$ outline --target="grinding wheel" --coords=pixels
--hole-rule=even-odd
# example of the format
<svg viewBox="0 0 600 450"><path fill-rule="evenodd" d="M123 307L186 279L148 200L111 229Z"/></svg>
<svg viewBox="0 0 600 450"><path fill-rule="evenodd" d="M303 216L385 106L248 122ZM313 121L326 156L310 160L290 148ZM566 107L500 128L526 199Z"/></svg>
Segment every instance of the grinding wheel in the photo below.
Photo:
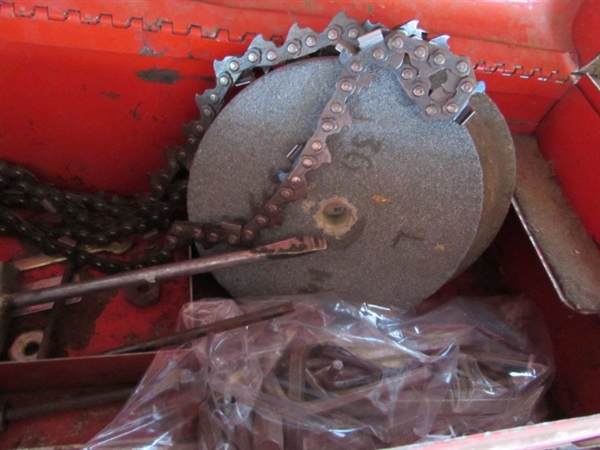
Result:
<svg viewBox="0 0 600 450"><path fill-rule="evenodd" d="M514 150L504 119L486 95L476 94L470 100L477 112L465 127L451 120L427 120L400 87L393 74L384 69L372 68L372 85L350 98L347 106L353 123L327 140L333 161L308 175L309 195L285 207L283 226L262 231L258 243L269 243L296 235L323 234L327 239L329 250L301 257L215 271L215 278L235 297L273 295L335 291L343 298L354 303L366 302L407 307L435 292L439 287L475 260L493 238L507 211L514 184ZM202 140L191 170L188 192L188 211L192 222L246 221L275 190L279 182L278 174L290 170L293 163L286 156L294 146L305 143L312 135L322 110L330 98L342 67L335 58L313 58L282 67L265 75L239 93L219 114ZM203 254L229 251L224 244L208 250L200 249Z"/></svg>

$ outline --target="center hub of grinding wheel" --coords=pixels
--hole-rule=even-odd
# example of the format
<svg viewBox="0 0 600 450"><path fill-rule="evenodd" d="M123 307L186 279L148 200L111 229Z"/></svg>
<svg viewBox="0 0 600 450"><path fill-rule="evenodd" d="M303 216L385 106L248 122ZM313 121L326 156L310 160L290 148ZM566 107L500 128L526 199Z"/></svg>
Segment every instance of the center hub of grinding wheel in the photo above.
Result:
<svg viewBox="0 0 600 450"><path fill-rule="evenodd" d="M352 205L347 199L340 197L332 197L334 198L323 200L320 204L317 213L313 216L317 227L326 235L340 238L345 234L349 232L358 219L358 213L357 208Z"/></svg>
<svg viewBox="0 0 600 450"><path fill-rule="evenodd" d="M483 171L476 146L467 129L451 120L427 120L403 90L391 72L373 67L371 86L350 97L346 104L353 123L326 140L333 161L308 174L308 196L285 206L283 226L263 230L257 244L268 243L298 235L321 234L327 238L329 250L295 258L214 271L217 280L235 297L291 294L334 291L347 301L408 306L430 295L455 274L479 235L485 192ZM342 67L334 58L314 58L281 67L263 76L239 93L219 114L202 140L191 170L188 192L188 210L191 221L216 223L243 221L253 216L278 187L280 173L289 171L295 162L286 158L290 149L309 140L334 89ZM212 254L230 250L223 244L200 253Z"/></svg>

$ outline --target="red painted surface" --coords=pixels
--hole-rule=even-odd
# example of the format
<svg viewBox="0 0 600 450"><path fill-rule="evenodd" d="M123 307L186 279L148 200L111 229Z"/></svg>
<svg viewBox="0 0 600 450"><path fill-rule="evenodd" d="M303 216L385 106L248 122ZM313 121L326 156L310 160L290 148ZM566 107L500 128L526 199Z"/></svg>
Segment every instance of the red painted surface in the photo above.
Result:
<svg viewBox="0 0 600 450"><path fill-rule="evenodd" d="M585 0L582 4L573 24L572 37L578 56L580 66L584 66L594 59L600 52L600 34L598 30L600 26L600 3L596 0Z"/></svg>
<svg viewBox="0 0 600 450"><path fill-rule="evenodd" d="M50 2L28 1L0 2L0 158L26 165L43 180L62 187L132 193L148 190L147 173L163 165L162 149L182 143L180 125L198 117L193 95L213 85L212 60L244 51L255 34L284 37L293 22L321 31L341 8L354 18L394 25L416 18L432 35L449 34L452 51L469 56L513 131L528 134L535 132L544 154L553 161L557 177L589 231L600 239L600 152L599 93L587 79L576 86L568 75L599 52L600 1L592 0L564 1L540 0L411 2L325 1L282 2L271 0L178 1L156 0L131 0L119 2L93 2L78 0L57 0ZM495 270L500 269L503 283L512 293L525 293L542 307L552 333L558 370L552 392L558 411L570 416L599 412L600 331L597 318L578 316L559 303L527 240L513 217L506 223L488 256ZM140 311L127 303L121 294L112 295L93 323L94 331L84 344L66 349L72 361L135 339L166 334L171 330L180 304L187 300L188 287L185 282L165 283L161 303ZM0 437L0 447L83 442L116 414L116 405L102 409L66 414L20 423ZM480 282L489 275L479 267L462 275L439 291L439 299L453 295L485 295L487 291ZM0 240L0 260L28 254L32 248L4 238ZM30 369L51 384L69 376L69 364L57 360L55 370ZM60 269L51 268L24 278L60 273ZM137 369L118 365L111 367L135 374Z"/></svg>
<svg viewBox="0 0 600 450"><path fill-rule="evenodd" d="M538 128L536 133L540 149L546 158L551 161L556 175L564 192L589 232L598 243L600 240L600 116L594 107L578 87L574 86L556 106L544 119Z"/></svg>

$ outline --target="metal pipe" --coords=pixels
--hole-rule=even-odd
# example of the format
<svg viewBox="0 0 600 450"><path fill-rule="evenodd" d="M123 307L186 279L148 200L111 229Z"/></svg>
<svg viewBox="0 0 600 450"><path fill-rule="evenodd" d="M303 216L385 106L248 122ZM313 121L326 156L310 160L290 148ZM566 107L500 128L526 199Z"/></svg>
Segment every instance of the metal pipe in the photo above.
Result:
<svg viewBox="0 0 600 450"><path fill-rule="evenodd" d="M108 276L93 280L61 285L39 290L21 292L5 296L3 300L9 308L30 306L66 298L76 297L122 287L143 285L177 277L209 272L219 269L281 257L293 256L326 249L325 239L320 237L293 238L253 249L171 263Z"/></svg>
<svg viewBox="0 0 600 450"><path fill-rule="evenodd" d="M292 302L285 302L285 303L273 306L232 318L204 325L177 333L163 337L142 341L132 345L111 350L102 354L111 355L153 350L167 346L181 344L211 334L218 333L245 326L277 317L294 312L294 307Z"/></svg>

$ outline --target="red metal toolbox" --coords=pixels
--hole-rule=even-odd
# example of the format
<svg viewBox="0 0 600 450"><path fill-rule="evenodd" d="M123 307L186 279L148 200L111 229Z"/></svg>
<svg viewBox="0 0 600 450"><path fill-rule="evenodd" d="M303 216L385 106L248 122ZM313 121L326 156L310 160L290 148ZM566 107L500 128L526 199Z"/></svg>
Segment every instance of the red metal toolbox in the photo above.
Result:
<svg viewBox="0 0 600 450"><path fill-rule="evenodd" d="M600 51L600 2L593 0L420 1L416 2L370 1L176 0L95 1L65 0L45 2L1 0L0 5L0 158L26 167L42 181L67 189L134 194L150 190L147 174L164 165L164 148L182 144L181 126L198 117L195 95L215 86L213 62L228 55L243 54L256 34L281 43L293 23L321 31L341 9L354 19L396 25L415 19L432 35L449 34L452 52L470 57L478 80L485 81L487 92L503 114L513 135L534 137L564 193L598 248L600 241L600 94L597 59ZM557 370L550 397L554 417L574 417L600 413L600 322L598 314L578 314L560 300L513 210L480 263L446 285L433 297L489 293L500 284L505 291L531 297L543 312L551 334ZM160 301L142 310L129 304L121 291L96 295L86 306L75 304L60 323L73 329L64 339L61 358L24 365L0 361L0 392L29 403L37 401L34 390L46 390L46 398L63 398L53 390L137 381L153 355L120 356L100 364L89 356L136 340L165 335L173 329L180 306L189 299L189 281L177 280L163 284ZM7 448L83 443L114 418L120 403L18 422L0 436L0 447ZM0 262L34 254L34 248L13 238L0 237ZM53 266L24 276L22 282L59 275L62 269ZM14 325L13 335L41 326L31 319Z"/></svg>

